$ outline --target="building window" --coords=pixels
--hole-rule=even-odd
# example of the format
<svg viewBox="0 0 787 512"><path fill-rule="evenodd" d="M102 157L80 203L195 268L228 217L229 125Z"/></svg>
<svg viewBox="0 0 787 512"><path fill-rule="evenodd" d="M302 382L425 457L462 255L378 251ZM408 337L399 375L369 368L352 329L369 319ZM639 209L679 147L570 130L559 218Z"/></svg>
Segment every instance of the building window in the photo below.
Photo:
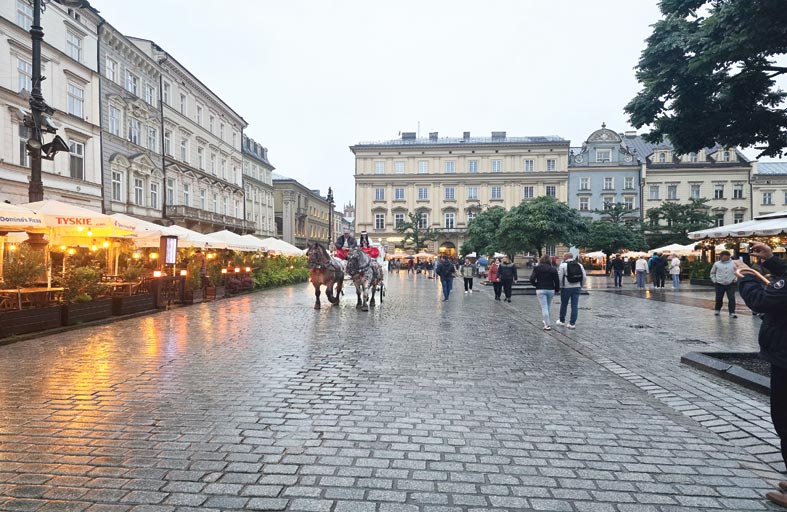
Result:
<svg viewBox="0 0 787 512"><path fill-rule="evenodd" d="M580 177L579 190L583 191L587 191L591 189L590 188L589 181L590 183L589 177Z"/></svg>
<svg viewBox="0 0 787 512"><path fill-rule="evenodd" d="M200 189L199 193L200 199L200 209L204 210L208 209L206 207L206 190L204 189Z"/></svg>
<svg viewBox="0 0 787 512"><path fill-rule="evenodd" d="M717 213L715 216L715 226L718 227L723 226L725 223L725 217L724 213Z"/></svg>
<svg viewBox="0 0 787 512"><path fill-rule="evenodd" d="M611 149L596 149L596 162L600 163L604 163L611 162Z"/></svg>
<svg viewBox="0 0 787 512"><path fill-rule="evenodd" d="M491 193L490 198L493 200L498 200L502 199L502 187L500 186L492 186L491 189Z"/></svg>
<svg viewBox="0 0 787 512"><path fill-rule="evenodd" d="M524 171L527 172L533 172L534 170L534 160L530 159L525 159L524 162Z"/></svg>
<svg viewBox="0 0 787 512"><path fill-rule="evenodd" d="M772 192L763 192L762 195L762 204L765 205L773 205L773 196Z"/></svg>
<svg viewBox="0 0 787 512"><path fill-rule="evenodd" d="M469 160L468 163L468 173L477 173L478 171L478 160Z"/></svg>
<svg viewBox="0 0 787 512"><path fill-rule="evenodd" d="M111 192L113 201L122 201L122 174L117 171L112 171L111 176Z"/></svg>
<svg viewBox="0 0 787 512"><path fill-rule="evenodd" d="M614 190L614 178L612 177L604 177L603 182L603 190Z"/></svg>
<svg viewBox="0 0 787 512"><path fill-rule="evenodd" d="M159 190L158 183L150 183L150 208L157 209L159 208L158 197Z"/></svg>
<svg viewBox="0 0 787 512"><path fill-rule="evenodd" d="M579 200L579 210L582 211L589 211L589 198L587 197L580 197Z"/></svg>
<svg viewBox="0 0 787 512"><path fill-rule="evenodd" d="M453 212L444 212L444 228L447 229L451 229L455 228L455 213Z"/></svg>
<svg viewBox="0 0 787 512"><path fill-rule="evenodd" d="M67 87L67 105L68 113L78 117L83 117L84 91L82 88L73 84L69 83Z"/></svg>
<svg viewBox="0 0 787 512"><path fill-rule="evenodd" d="M18 84L18 91L25 90L29 92L32 91L32 64L20 58L17 58Z"/></svg>
<svg viewBox="0 0 787 512"><path fill-rule="evenodd" d="M470 200L477 200L478 198L478 188L475 186L469 186L467 189L467 199Z"/></svg>
<svg viewBox="0 0 787 512"><path fill-rule="evenodd" d="M66 36L66 53L73 59L81 63L82 49L82 38L70 31L67 31Z"/></svg>
<svg viewBox="0 0 787 512"><path fill-rule="evenodd" d="M660 199L659 194L659 185L651 185L649 191L649 198L652 200L658 200Z"/></svg>
<svg viewBox="0 0 787 512"><path fill-rule="evenodd" d="M394 224L395 228L400 228L404 222L404 213L395 213L394 216Z"/></svg>
<svg viewBox="0 0 787 512"><path fill-rule="evenodd" d="M429 187L419 187L418 190L418 200L427 200L429 199L428 188Z"/></svg>
<svg viewBox="0 0 787 512"><path fill-rule="evenodd" d="M196 105L196 110L195 121L201 126L202 126L203 118L203 109L201 105Z"/></svg>
<svg viewBox="0 0 787 512"><path fill-rule="evenodd" d="M166 198L167 204L171 206L175 204L175 188L174 179L168 178L166 181Z"/></svg>
<svg viewBox="0 0 787 512"><path fill-rule="evenodd" d="M209 116L209 130L212 134L214 131L214 126L215 118L212 114L210 115Z"/></svg>
<svg viewBox="0 0 787 512"><path fill-rule="evenodd" d="M224 123L220 123L219 128L219 137L222 141L223 140L224 132Z"/></svg>
<svg viewBox="0 0 787 512"><path fill-rule="evenodd" d="M634 188L634 177L630 176L626 176L624 179L624 189L627 190L633 190Z"/></svg>
<svg viewBox="0 0 787 512"><path fill-rule="evenodd" d="M404 174L405 170L405 163L403 162L395 162L394 167L395 165L395 173L398 174Z"/></svg>
<svg viewBox="0 0 787 512"><path fill-rule="evenodd" d="M171 105L170 100L170 89L171 87L169 83L165 82L163 82L162 93L162 99L165 104L170 105Z"/></svg>
<svg viewBox="0 0 787 512"><path fill-rule="evenodd" d="M698 160L698 156L696 152L690 152L689 155L689 162L694 163L696 163Z"/></svg>
<svg viewBox="0 0 787 512"><path fill-rule="evenodd" d="M222 159L221 162L221 177L222 179L226 179L226 159Z"/></svg>
<svg viewBox="0 0 787 512"><path fill-rule="evenodd" d="M182 136L180 147L180 156L182 161L188 163L188 140L184 137L186 136Z"/></svg>
<svg viewBox="0 0 787 512"><path fill-rule="evenodd" d="M138 95L139 78L132 73L128 69L126 72L125 89L136 96Z"/></svg>
<svg viewBox="0 0 787 512"><path fill-rule="evenodd" d="M469 210L467 213L468 224L471 222L477 217L478 213L476 210Z"/></svg>
<svg viewBox="0 0 787 512"><path fill-rule="evenodd" d="M743 213L739 213L735 212L734 215L733 223L735 224L742 223L744 220L744 215Z"/></svg>
<svg viewBox="0 0 787 512"><path fill-rule="evenodd" d="M427 229L429 225L429 218L427 213L421 212L418 216L418 228L421 229Z"/></svg>
<svg viewBox="0 0 787 512"><path fill-rule="evenodd" d="M139 206L143 206L144 197L143 180L139 178L134 178L134 204Z"/></svg>
<svg viewBox="0 0 787 512"><path fill-rule="evenodd" d="M405 200L405 189L403 188L395 188L394 190L395 194L394 196L394 200L401 201Z"/></svg>
<svg viewBox="0 0 787 512"><path fill-rule="evenodd" d="M205 169L204 165L205 165L204 151L204 147L199 147L197 148L198 160L198 167L203 170Z"/></svg>
<svg viewBox="0 0 787 512"><path fill-rule="evenodd" d="M633 210L634 208L634 198L631 196L628 196L624 197L624 206L626 209Z"/></svg>
<svg viewBox="0 0 787 512"><path fill-rule="evenodd" d="M723 199L724 197L724 184L714 184L714 199Z"/></svg>
<svg viewBox="0 0 787 512"><path fill-rule="evenodd" d="M70 176L75 179L84 180L84 152L85 148L83 143L77 142L72 140L69 141L70 163Z"/></svg>
<svg viewBox="0 0 787 512"><path fill-rule="evenodd" d="M16 18L17 20L17 24L25 30L29 32L32 26L33 20L33 7L25 0L17 0L17 14Z"/></svg>
<svg viewBox="0 0 787 512"><path fill-rule="evenodd" d="M224 216L228 215L228 200L226 196L223 196L222 199L222 210Z"/></svg>
<svg viewBox="0 0 787 512"><path fill-rule="evenodd" d="M218 213L219 204L218 201L218 194L213 192L212 197L212 203L213 213Z"/></svg>
<svg viewBox="0 0 787 512"><path fill-rule="evenodd" d="M381 230L385 228L385 214L381 213L376 213L375 216L375 229Z"/></svg>
<svg viewBox="0 0 787 512"><path fill-rule="evenodd" d="M157 128L147 127L147 147L152 151L156 151L157 147Z"/></svg>
<svg viewBox="0 0 787 512"><path fill-rule="evenodd" d="M556 250L556 246L552 245L547 245L545 248L545 255L550 257L554 257L557 255Z"/></svg>
<svg viewBox="0 0 787 512"><path fill-rule="evenodd" d="M111 104L109 107L109 132L114 135L120 136L121 116L121 110Z"/></svg>
<svg viewBox="0 0 787 512"><path fill-rule="evenodd" d="M181 93L180 96L180 112L182 115L186 115L187 109L187 98L186 94Z"/></svg>
<svg viewBox="0 0 787 512"><path fill-rule="evenodd" d="M171 146L171 141L172 135L171 131L165 131L164 134L164 153L171 156L172 155Z"/></svg>
<svg viewBox="0 0 787 512"><path fill-rule="evenodd" d="M502 160L498 159L495 159L491 160L491 172L496 173L498 173L502 172Z"/></svg>
<svg viewBox="0 0 787 512"><path fill-rule="evenodd" d="M546 186L546 196L555 198L556 196L556 186Z"/></svg>
<svg viewBox="0 0 787 512"><path fill-rule="evenodd" d="M236 198L233 203L233 216L237 218L241 218L240 211L240 204L238 200ZM233 136L235 135L234 133Z"/></svg>
<svg viewBox="0 0 787 512"><path fill-rule="evenodd" d="M155 105L156 99L156 94L155 87L149 84L145 84L145 101L151 105Z"/></svg>
<svg viewBox="0 0 787 512"><path fill-rule="evenodd" d="M523 199L530 199L534 197L534 187L532 186L524 186L523 189Z"/></svg>
<svg viewBox="0 0 787 512"><path fill-rule="evenodd" d="M29 154L27 148L27 142L29 138L29 131L27 127L21 122L18 126L19 148L19 165L23 167L30 167L31 163Z"/></svg>
<svg viewBox="0 0 787 512"><path fill-rule="evenodd" d="M677 189L677 185L673 184L669 184L671 185L667 185L667 199L670 200L677 200L678 198Z"/></svg>
<svg viewBox="0 0 787 512"><path fill-rule="evenodd" d="M735 183L737 184L733 184L733 199L743 199L743 184L739 183Z"/></svg>
<svg viewBox="0 0 787 512"><path fill-rule="evenodd" d="M730 151L726 151L725 149L722 154L722 161L726 162L730 162L731 158L730 155Z"/></svg>
<svg viewBox="0 0 787 512"><path fill-rule="evenodd" d="M183 204L186 206L191 206L190 193L190 184L186 183L185 182L182 186L183 192Z"/></svg>
<svg viewBox="0 0 787 512"><path fill-rule="evenodd" d="M445 162L445 173L451 173L449 174L455 173L455 161L451 160Z"/></svg>
<svg viewBox="0 0 787 512"><path fill-rule="evenodd" d="M375 174L384 174L385 170L385 162L381 161L376 161L374 164L374 170Z"/></svg>
<svg viewBox="0 0 787 512"><path fill-rule="evenodd" d="M662 152L661 151L658 155L658 163L666 163L666 153Z"/></svg>
<svg viewBox="0 0 787 512"><path fill-rule="evenodd" d="M455 200L455 188L453 187L445 187L444 190L444 200Z"/></svg>
<svg viewBox="0 0 787 512"><path fill-rule="evenodd" d="M129 118L128 135L128 140L133 143L138 145L140 138L140 121L133 118Z"/></svg>
<svg viewBox="0 0 787 512"><path fill-rule="evenodd" d="M383 188L375 188L375 201L384 201L385 199L385 189Z"/></svg>
<svg viewBox="0 0 787 512"><path fill-rule="evenodd" d="M420 174L424 174L428 173L428 161L422 160L418 162L418 173Z"/></svg>
<svg viewBox="0 0 787 512"><path fill-rule="evenodd" d="M210 169L212 174L216 176L216 164L217 158L216 154L211 154L210 159Z"/></svg>
<svg viewBox="0 0 787 512"><path fill-rule="evenodd" d="M699 184L691 184L690 187L690 197L693 199L700 199L701 189L701 185Z"/></svg>
<svg viewBox="0 0 787 512"><path fill-rule="evenodd" d="M547 171L555 171L556 169L556 160L554 159L547 159L546 164L547 162Z"/></svg>

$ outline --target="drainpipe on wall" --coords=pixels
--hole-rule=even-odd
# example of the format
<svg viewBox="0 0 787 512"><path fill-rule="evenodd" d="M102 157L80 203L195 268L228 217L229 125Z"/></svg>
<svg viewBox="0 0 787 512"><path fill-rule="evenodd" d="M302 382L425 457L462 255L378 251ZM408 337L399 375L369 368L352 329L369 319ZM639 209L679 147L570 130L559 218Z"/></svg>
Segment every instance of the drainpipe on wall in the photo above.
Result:
<svg viewBox="0 0 787 512"><path fill-rule="evenodd" d="M166 211L167 205L167 184L166 157L164 139L165 128L164 117L163 86L163 67L162 65L167 59L166 53L164 56L158 58L157 61L159 65L159 94L158 94L160 121L160 144L162 167L162 174L164 177L162 195L162 220L167 221L166 225L171 225L175 223L168 219Z"/></svg>
<svg viewBox="0 0 787 512"><path fill-rule="evenodd" d="M101 197L102 213L106 214L110 213L107 208L107 191L105 187L104 160L103 128L105 124L102 105L103 92L102 81L101 66L102 28L107 22L102 18L97 27L97 70L99 86L99 146L100 160L101 192Z"/></svg>
<svg viewBox="0 0 787 512"><path fill-rule="evenodd" d="M750 214L751 220L755 219L754 218L754 206L753 183L753 175L757 174L758 168L758 160L751 163L749 171L749 175L750 199Z"/></svg>

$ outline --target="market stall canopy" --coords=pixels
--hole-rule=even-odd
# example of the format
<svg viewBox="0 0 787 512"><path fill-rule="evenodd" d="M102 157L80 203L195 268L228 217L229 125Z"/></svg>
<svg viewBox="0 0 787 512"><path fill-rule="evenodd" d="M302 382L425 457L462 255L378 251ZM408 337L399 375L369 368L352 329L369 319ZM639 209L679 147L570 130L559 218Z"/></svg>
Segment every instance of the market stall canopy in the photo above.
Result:
<svg viewBox="0 0 787 512"><path fill-rule="evenodd" d="M205 234L200 233L180 226L174 225L167 228L173 232L173 234L178 236L178 247L195 247L217 249L227 249L229 248L227 243Z"/></svg>
<svg viewBox="0 0 787 512"><path fill-rule="evenodd" d="M33 211L42 217L44 223L52 238L59 240L70 238L81 238L88 237L97 238L134 237L134 225L115 219L108 215L71 204L53 200L45 200L39 202L27 203L20 206Z"/></svg>
<svg viewBox="0 0 787 512"><path fill-rule="evenodd" d="M709 239L736 238L742 238L754 236L775 236L787 234L787 211L774 213L761 216L749 221L721 226L688 233L689 238L696 240Z"/></svg>
<svg viewBox="0 0 787 512"><path fill-rule="evenodd" d="M116 213L109 216L127 226L133 226L135 235L134 244L138 247L159 247L161 236L179 236L176 232L169 227L160 225L120 213Z"/></svg>
<svg viewBox="0 0 787 512"><path fill-rule="evenodd" d="M686 251L686 247L683 245L674 243L669 245L658 248L652 249L650 252L651 254L656 253L672 253L677 254Z"/></svg>
<svg viewBox="0 0 787 512"><path fill-rule="evenodd" d="M42 216L30 209L22 206L4 203L0 203L0 231L30 231L34 230L41 231L45 231L45 222Z"/></svg>
<svg viewBox="0 0 787 512"><path fill-rule="evenodd" d="M299 256L303 254L303 251L293 245L281 240L271 237L264 239L261 241L266 250L278 252L285 255L295 255Z"/></svg>
<svg viewBox="0 0 787 512"><path fill-rule="evenodd" d="M606 257L606 254L602 251L594 251L596 252L584 253L586 254L581 254L580 257L591 258L602 258Z"/></svg>
<svg viewBox="0 0 787 512"><path fill-rule="evenodd" d="M501 258L506 256L508 256L502 253L496 252L495 252L493 256L493 258Z"/></svg>
<svg viewBox="0 0 787 512"><path fill-rule="evenodd" d="M222 230L213 233L209 233L207 236L221 241L227 243L229 249L240 251L251 252L259 250L263 246L259 243L254 243L233 232L226 230Z"/></svg>
<svg viewBox="0 0 787 512"><path fill-rule="evenodd" d="M250 234L240 236L250 244L254 246L263 251L267 250L262 241L262 239Z"/></svg>
<svg viewBox="0 0 787 512"><path fill-rule="evenodd" d="M466 258L476 258L477 256L476 252L471 252L464 256Z"/></svg>

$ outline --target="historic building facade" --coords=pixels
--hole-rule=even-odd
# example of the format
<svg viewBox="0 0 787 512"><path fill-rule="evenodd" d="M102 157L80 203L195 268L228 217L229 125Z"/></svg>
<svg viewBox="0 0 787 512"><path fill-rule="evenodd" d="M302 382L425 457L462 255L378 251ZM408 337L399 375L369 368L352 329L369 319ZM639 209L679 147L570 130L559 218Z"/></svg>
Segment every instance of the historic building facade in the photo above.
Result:
<svg viewBox="0 0 787 512"><path fill-rule="evenodd" d="M634 211L625 217L636 221L641 217L640 206L640 163L624 143L622 136L602 124L601 129L594 131L580 148L572 149L569 156L568 183L569 205L585 216L597 219L601 215L593 211L603 209L606 203L622 203L629 209Z"/></svg>
<svg viewBox="0 0 787 512"><path fill-rule="evenodd" d="M752 168L751 182L752 186L752 209L754 217L787 210L787 162L754 162Z"/></svg>
<svg viewBox="0 0 787 512"><path fill-rule="evenodd" d="M461 138L440 138L437 133L430 133L429 138L417 138L415 133L406 132L397 140L358 143L350 148L355 155L356 210L355 233L365 230L375 239L381 238L390 251L402 242L402 236L394 230L398 223L406 220L408 213L419 213L422 227L434 227L443 233L436 242L430 242L432 251L456 254L464 241L468 222L486 207L500 206L509 209L522 201L545 195L568 202L569 141L556 136L528 137L508 137L506 132L492 132L491 137L473 137L466 131Z"/></svg>
<svg viewBox="0 0 787 512"><path fill-rule="evenodd" d="M245 219L254 223L256 229L255 234L264 238L274 236L275 230L274 203L272 173L274 168L269 162L266 148L244 134L242 138L243 168L243 184L245 196Z"/></svg>
<svg viewBox="0 0 787 512"><path fill-rule="evenodd" d="M99 98L99 87L97 63L97 27L101 19L95 10L88 6L81 9L70 9L53 2L48 4L40 18L45 35L42 45L42 76L47 77L41 84L42 94L47 104L56 111L48 118L70 150L57 153L52 160L42 160L42 178L45 199L56 199L100 211L102 207ZM29 32L33 19L33 7L25 0L7 0L0 3L0 70L0 103L0 198L16 204L28 202L28 182L30 175L30 158L25 147L30 135L23 121L29 113L29 94L32 89L32 44ZM53 140L54 134L43 134L44 144Z"/></svg>
<svg viewBox="0 0 787 512"><path fill-rule="evenodd" d="M162 117L159 101L161 75L157 62L105 21L99 28L100 107L101 111L102 143L103 205L105 213L120 212L150 221L161 221L164 213L164 175L161 149Z"/></svg>
<svg viewBox="0 0 787 512"><path fill-rule="evenodd" d="M225 229L242 234L256 231L254 223L244 218L244 193L242 177L242 131L247 125L245 120L168 53L155 43L146 39L128 38L159 64L161 75L160 91L163 127L162 146L165 183L164 200L164 217L177 224L201 232L211 232Z"/></svg>
<svg viewBox="0 0 787 512"><path fill-rule="evenodd" d="M330 207L327 198L321 196L318 190L312 190L293 179L274 173L273 179L276 231L276 236L291 244L303 249L307 248L310 243L318 242L327 246L328 240L329 213Z"/></svg>

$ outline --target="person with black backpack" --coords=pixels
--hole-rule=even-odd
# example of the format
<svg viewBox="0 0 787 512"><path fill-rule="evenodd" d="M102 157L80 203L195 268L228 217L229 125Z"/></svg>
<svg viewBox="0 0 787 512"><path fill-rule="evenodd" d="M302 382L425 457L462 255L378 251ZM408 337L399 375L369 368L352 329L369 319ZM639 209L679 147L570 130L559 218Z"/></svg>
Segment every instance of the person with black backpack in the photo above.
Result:
<svg viewBox="0 0 787 512"><path fill-rule="evenodd" d="M566 326L566 315L569 303L571 304L571 313L570 320L567 327L574 330L578 315L579 298L583 284L587 276L584 268L579 262L574 259L574 255L570 252L564 254L563 261L560 265L558 271L558 275L560 282L560 293L561 299L559 319L555 324L559 326Z"/></svg>

